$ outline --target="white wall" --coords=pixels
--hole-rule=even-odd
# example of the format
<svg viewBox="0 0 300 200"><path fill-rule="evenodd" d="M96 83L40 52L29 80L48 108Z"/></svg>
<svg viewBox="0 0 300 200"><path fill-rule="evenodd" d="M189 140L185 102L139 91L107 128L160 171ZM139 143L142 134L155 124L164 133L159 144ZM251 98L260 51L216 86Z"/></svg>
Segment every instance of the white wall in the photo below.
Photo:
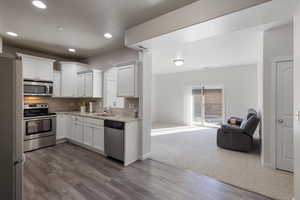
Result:
<svg viewBox="0 0 300 200"><path fill-rule="evenodd" d="M274 59L282 57L293 56L293 28L292 24L284 26L280 27L270 30L264 32L263 45L263 108L263 113L262 136L263 150L262 152L263 164L267 166L273 166L275 161L274 152L276 147L271 144L273 137L275 137L273 128L274 124L274 106L275 108L274 96L272 88L275 83L275 77L271 77L274 72L273 65Z"/></svg>
<svg viewBox="0 0 300 200"><path fill-rule="evenodd" d="M299 110L300 112L300 92L299 88L300 82L299 76L300 78L300 3L298 3L298 5L296 9L294 20L294 106L295 116ZM300 123L295 117L294 124L294 150L295 154L294 167L294 182L295 200L300 200L300 189L299 191L300 185Z"/></svg>
<svg viewBox="0 0 300 200"><path fill-rule="evenodd" d="M190 123L191 108L187 105L190 105L191 91L191 87L204 84L214 86L224 86L225 115L225 119L231 116L239 116L243 117L246 115L248 108L257 108L257 74L256 65L245 65L247 66L226 67L200 70L198 71L183 72L170 74L159 74L153 76L153 95L152 102L153 106L152 108L153 122L184 123Z"/></svg>
<svg viewBox="0 0 300 200"><path fill-rule="evenodd" d="M153 106L151 102L152 84L152 56L151 51L144 50L143 53L140 53L140 59L143 63L142 72L142 77L139 82L140 88L141 98L140 102L140 107L139 111L141 112L142 118L142 135L143 133L142 142L142 158L144 159L148 158L151 152L151 126L152 118L151 107Z"/></svg>

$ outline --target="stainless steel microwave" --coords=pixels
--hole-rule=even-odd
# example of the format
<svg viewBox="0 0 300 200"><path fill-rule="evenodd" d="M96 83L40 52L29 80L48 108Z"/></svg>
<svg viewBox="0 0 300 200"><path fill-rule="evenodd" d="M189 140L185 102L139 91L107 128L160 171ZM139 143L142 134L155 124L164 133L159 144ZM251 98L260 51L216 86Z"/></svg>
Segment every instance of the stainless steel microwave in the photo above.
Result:
<svg viewBox="0 0 300 200"><path fill-rule="evenodd" d="M28 80L24 80L24 96L52 96L53 94L53 82L49 81L44 81Z"/></svg>

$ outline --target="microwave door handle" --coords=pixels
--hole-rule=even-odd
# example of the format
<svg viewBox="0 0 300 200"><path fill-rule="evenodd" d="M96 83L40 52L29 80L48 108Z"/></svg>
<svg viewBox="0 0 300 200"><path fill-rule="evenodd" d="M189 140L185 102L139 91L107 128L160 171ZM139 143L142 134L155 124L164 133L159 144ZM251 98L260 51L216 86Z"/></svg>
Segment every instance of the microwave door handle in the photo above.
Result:
<svg viewBox="0 0 300 200"><path fill-rule="evenodd" d="M50 86L48 85L46 85L46 94L44 95L48 95L50 92Z"/></svg>

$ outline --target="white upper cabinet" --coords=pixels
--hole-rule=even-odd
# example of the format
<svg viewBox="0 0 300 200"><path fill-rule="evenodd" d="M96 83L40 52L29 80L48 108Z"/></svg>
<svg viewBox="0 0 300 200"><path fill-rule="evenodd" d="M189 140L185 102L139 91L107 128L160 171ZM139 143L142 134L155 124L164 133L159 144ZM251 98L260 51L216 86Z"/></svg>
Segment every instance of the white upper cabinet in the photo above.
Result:
<svg viewBox="0 0 300 200"><path fill-rule="evenodd" d="M122 97L118 97L117 92L117 75L118 69L116 66L105 71L103 76L104 78L103 86L104 94L104 106L107 107L120 108L124 108L124 98Z"/></svg>
<svg viewBox="0 0 300 200"><path fill-rule="evenodd" d="M122 97L138 97L138 67L137 63L130 63L132 64L120 65L116 68L118 69L117 74L117 96Z"/></svg>
<svg viewBox="0 0 300 200"><path fill-rule="evenodd" d="M54 71L53 74L53 97L61 97L61 72L59 71Z"/></svg>
<svg viewBox="0 0 300 200"><path fill-rule="evenodd" d="M61 96L64 97L92 97L101 98L102 96L102 73L101 71L92 69L87 65L81 63L71 62L60 62L61 66Z"/></svg>
<svg viewBox="0 0 300 200"><path fill-rule="evenodd" d="M77 80L78 96L83 97L92 97L101 98L102 96L102 72L98 70L86 70L88 71L83 71L79 72L77 76Z"/></svg>
<svg viewBox="0 0 300 200"><path fill-rule="evenodd" d="M80 97L84 97L85 95L85 87L84 89L85 85L85 78L84 74L78 74L77 77L77 96Z"/></svg>
<svg viewBox="0 0 300 200"><path fill-rule="evenodd" d="M66 97L77 97L77 75L78 67L76 63L68 62L61 62L61 96Z"/></svg>
<svg viewBox="0 0 300 200"><path fill-rule="evenodd" d="M85 96L89 97L93 97L94 95L96 96L98 95L93 93L93 89L94 85L93 80L94 73L92 72L87 72L89 73L85 73L84 76L85 77L84 81L85 87L84 86L85 92ZM96 85L95 83L95 87L97 87Z"/></svg>
<svg viewBox="0 0 300 200"><path fill-rule="evenodd" d="M23 74L23 78L25 79L38 80L52 81L53 79L53 64L55 61L55 60L38 57L29 55L22 54L18 53L18 55L22 57Z"/></svg>

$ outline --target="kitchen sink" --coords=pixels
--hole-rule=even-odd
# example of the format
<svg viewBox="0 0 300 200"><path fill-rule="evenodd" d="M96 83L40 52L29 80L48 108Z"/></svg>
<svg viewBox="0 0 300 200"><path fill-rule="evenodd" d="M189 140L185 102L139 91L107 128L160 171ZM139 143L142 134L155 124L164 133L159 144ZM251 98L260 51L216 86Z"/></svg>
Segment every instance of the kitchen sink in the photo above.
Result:
<svg viewBox="0 0 300 200"><path fill-rule="evenodd" d="M97 113L93 115L99 116L106 117L113 117L116 115L109 113Z"/></svg>

